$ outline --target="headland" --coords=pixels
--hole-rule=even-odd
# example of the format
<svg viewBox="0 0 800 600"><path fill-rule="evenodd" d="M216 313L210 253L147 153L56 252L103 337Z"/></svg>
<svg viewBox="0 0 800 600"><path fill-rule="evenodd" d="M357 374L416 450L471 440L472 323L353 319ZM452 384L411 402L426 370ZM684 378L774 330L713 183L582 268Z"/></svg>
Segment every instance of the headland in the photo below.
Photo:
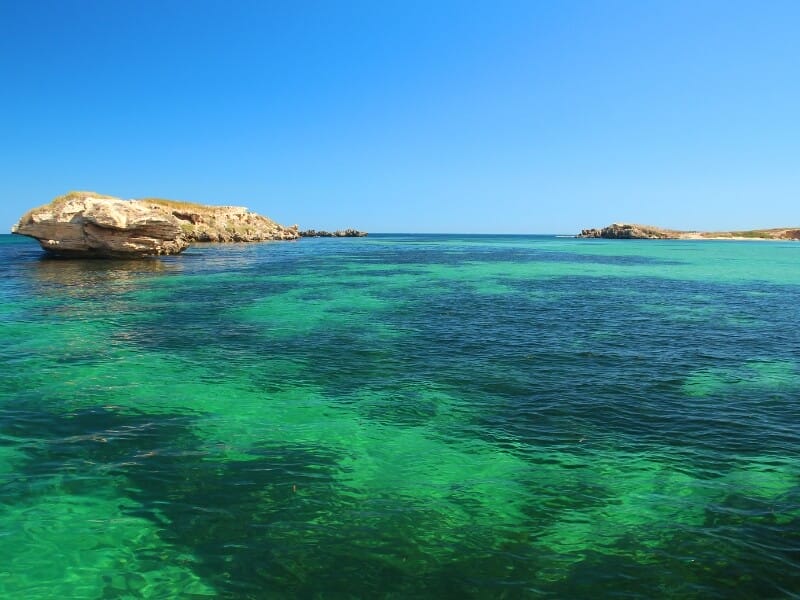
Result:
<svg viewBox="0 0 800 600"><path fill-rule="evenodd" d="M363 237L367 233L353 229L331 232L309 230L301 233L298 225L286 226L240 206L221 206L154 198L127 200L94 192L74 191L57 197L49 203L29 211L12 227L12 233L35 238L44 250L53 255L69 257L140 257L179 254L194 242L258 242L280 240L296 240L303 236L344 237Z"/></svg>
<svg viewBox="0 0 800 600"><path fill-rule="evenodd" d="M745 230L741 231L682 231L647 225L624 223L614 223L606 227L600 228L583 229L576 237L581 238L626 239L674 239L697 240L800 240L800 227Z"/></svg>

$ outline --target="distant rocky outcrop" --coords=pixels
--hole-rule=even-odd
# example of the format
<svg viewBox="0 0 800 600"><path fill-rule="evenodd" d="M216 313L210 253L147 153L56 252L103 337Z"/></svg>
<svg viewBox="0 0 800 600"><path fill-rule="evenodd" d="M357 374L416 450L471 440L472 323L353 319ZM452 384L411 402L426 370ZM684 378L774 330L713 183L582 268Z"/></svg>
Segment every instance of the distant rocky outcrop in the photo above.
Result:
<svg viewBox="0 0 800 600"><path fill-rule="evenodd" d="M620 223L616 223L600 229L584 229L575 237L582 238L630 239L712 239L751 240L755 239L772 240L800 240L800 228L781 228L734 231L680 231L645 225Z"/></svg>
<svg viewBox="0 0 800 600"><path fill-rule="evenodd" d="M299 237L298 226L286 227L241 207L213 206L157 199L127 200L90 192L72 192L54 199L51 203L27 212L12 229L12 233L36 238L43 249L53 254L64 256L110 257L128 257L178 254L195 241L227 242L232 241L257 241L295 239Z"/></svg>
<svg viewBox="0 0 800 600"><path fill-rule="evenodd" d="M323 230L318 231L313 229L305 230L300 232L300 237L366 237L369 233L355 229L349 228L344 230L338 230L331 232Z"/></svg>
<svg viewBox="0 0 800 600"><path fill-rule="evenodd" d="M677 232L672 231L650 226L634 224L616 223L600 229L583 229L577 237L582 238L630 239L668 239L676 237Z"/></svg>

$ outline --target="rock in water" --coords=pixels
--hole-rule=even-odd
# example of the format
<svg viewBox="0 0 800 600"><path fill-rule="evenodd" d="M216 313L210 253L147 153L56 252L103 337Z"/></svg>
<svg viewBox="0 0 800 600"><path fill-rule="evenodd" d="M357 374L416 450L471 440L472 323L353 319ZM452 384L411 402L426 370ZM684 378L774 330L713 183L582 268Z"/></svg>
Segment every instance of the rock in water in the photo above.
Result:
<svg viewBox="0 0 800 600"><path fill-rule="evenodd" d="M300 237L298 225L287 227L279 224L267 217L251 212L247 208L235 206L210 206L191 203L156 199L145 199L140 201L148 206L166 211L178 219L184 235L191 242L255 242L279 240L293 240Z"/></svg>
<svg viewBox="0 0 800 600"><path fill-rule="evenodd" d="M32 210L25 214L12 229L12 233L28 236L37 239L43 249L53 254L64 256L115 257L148 256L176 254L188 248L189 242L184 236L178 219L166 212L148 207L137 201L130 201L88 192L73 192L55 199L49 204Z"/></svg>
<svg viewBox="0 0 800 600"><path fill-rule="evenodd" d="M298 239L299 235L298 226L286 227L242 207L226 206L213 206L151 198L139 200L124 200L91 192L70 192L46 205L28 212L12 229L12 233L34 237L47 252L65 256L122 257L176 254L188 247L191 242L249 242Z"/></svg>
<svg viewBox="0 0 800 600"><path fill-rule="evenodd" d="M800 228L791 227L737 231L683 231L644 225L624 223L615 223L603 228L584 229L575 237L582 238L635 239L682 239L687 240L710 239L722 239L745 240L759 239L764 240L800 240Z"/></svg>
<svg viewBox="0 0 800 600"><path fill-rule="evenodd" d="M350 228L343 230L337 230L332 232L323 230L318 231L313 229L305 230L299 232L300 237L365 237L369 234L364 231L357 230L352 228Z"/></svg>
<svg viewBox="0 0 800 600"><path fill-rule="evenodd" d="M646 225L622 223L613 223L612 225L599 229L583 229L577 237L582 238L630 239L670 239L679 237L679 232Z"/></svg>

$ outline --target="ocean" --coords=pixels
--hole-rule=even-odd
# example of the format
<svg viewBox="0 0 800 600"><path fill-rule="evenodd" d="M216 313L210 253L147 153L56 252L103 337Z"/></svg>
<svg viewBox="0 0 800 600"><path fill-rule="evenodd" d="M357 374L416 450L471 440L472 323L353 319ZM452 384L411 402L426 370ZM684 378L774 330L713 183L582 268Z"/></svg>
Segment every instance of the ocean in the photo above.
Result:
<svg viewBox="0 0 800 600"><path fill-rule="evenodd" d="M32 240L0 235L0 598L111 598L800 598L800 242L582 240L547 236L382 235L358 239L305 239L295 242L194 246L179 256L133 261L48 259Z"/></svg>

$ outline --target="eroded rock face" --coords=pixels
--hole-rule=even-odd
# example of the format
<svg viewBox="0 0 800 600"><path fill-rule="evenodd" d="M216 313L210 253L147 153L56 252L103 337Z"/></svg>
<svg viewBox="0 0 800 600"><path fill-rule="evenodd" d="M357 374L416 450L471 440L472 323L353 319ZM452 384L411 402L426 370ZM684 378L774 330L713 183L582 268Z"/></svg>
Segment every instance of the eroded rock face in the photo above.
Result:
<svg viewBox="0 0 800 600"><path fill-rule="evenodd" d="M114 257L150 256L176 254L187 248L191 242L256 242L272 240L292 240L300 237L298 226L286 227L242 207L230 206L212 206L158 199L124 200L91 192L70 192L48 204L28 212L12 229L12 233L36 238L45 251L63 256Z"/></svg>
<svg viewBox="0 0 800 600"><path fill-rule="evenodd" d="M615 223L601 229L585 229L576 237L583 238L627 239L668 239L677 237L676 232L671 231L650 226L624 223Z"/></svg>
<svg viewBox="0 0 800 600"><path fill-rule="evenodd" d="M129 201L88 193L75 193L57 198L51 203L28 212L12 229L12 233L36 238L43 249L53 254L67 256L111 257L150 256L176 254L188 247L189 242L183 234L178 220L170 214L144 206L139 201Z"/></svg>
<svg viewBox="0 0 800 600"><path fill-rule="evenodd" d="M300 237L298 225L284 226L264 216L254 213L243 207L229 206L211 206L195 205L181 206L178 202L173 209L168 201L150 200L141 200L152 208L165 210L178 219L184 236L191 242L256 242L276 240L292 240Z"/></svg>

